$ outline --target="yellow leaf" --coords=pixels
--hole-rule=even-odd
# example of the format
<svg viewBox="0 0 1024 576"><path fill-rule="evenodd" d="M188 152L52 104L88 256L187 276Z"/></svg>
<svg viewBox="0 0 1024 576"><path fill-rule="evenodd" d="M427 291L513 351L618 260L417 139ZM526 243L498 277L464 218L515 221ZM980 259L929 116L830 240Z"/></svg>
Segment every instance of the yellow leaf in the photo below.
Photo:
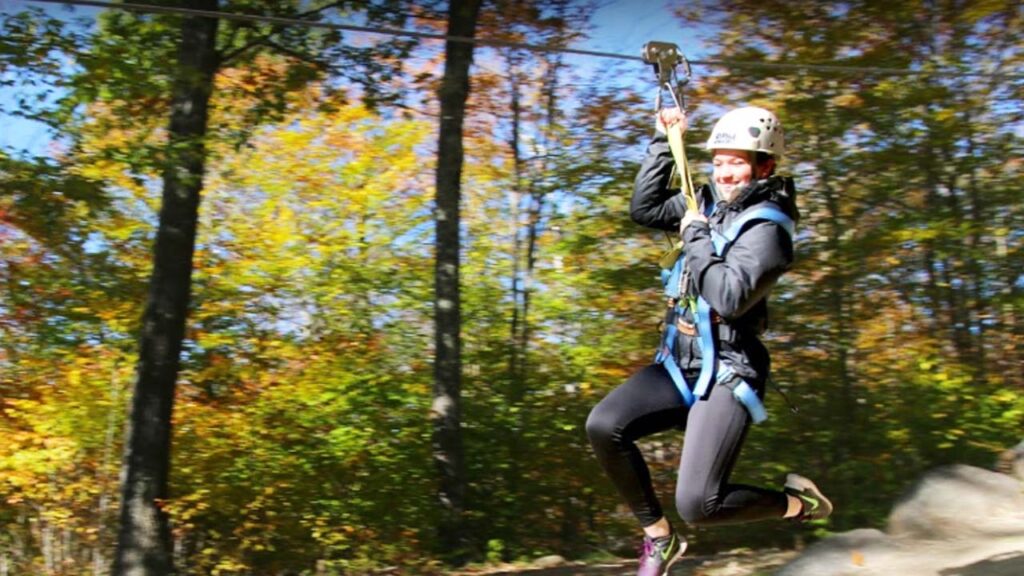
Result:
<svg viewBox="0 0 1024 576"><path fill-rule="evenodd" d="M855 108L863 105L863 99L858 95L854 93L847 93L838 95L832 98L831 101L834 105L845 108Z"/></svg>
<svg viewBox="0 0 1024 576"><path fill-rule="evenodd" d="M855 550L851 552L851 562L856 566L864 566L865 562L864 556L859 550Z"/></svg>

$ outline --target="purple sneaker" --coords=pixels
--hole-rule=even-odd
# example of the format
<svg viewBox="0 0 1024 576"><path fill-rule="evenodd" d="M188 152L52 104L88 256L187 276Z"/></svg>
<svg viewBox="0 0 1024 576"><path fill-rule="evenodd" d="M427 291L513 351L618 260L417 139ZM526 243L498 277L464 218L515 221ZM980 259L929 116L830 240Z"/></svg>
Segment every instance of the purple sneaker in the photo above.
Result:
<svg viewBox="0 0 1024 576"><path fill-rule="evenodd" d="M673 532L670 535L654 539L644 536L643 549L640 559L640 564L637 576L666 576L674 563L681 558L687 547L687 541Z"/></svg>

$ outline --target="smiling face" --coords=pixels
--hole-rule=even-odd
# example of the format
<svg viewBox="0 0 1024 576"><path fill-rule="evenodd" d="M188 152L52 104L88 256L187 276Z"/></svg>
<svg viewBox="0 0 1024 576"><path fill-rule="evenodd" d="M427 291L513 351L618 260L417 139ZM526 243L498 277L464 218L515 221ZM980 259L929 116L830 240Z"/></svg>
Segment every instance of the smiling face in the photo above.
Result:
<svg viewBox="0 0 1024 576"><path fill-rule="evenodd" d="M730 202L750 183L754 176L756 170L758 179L770 175L775 163L773 158L755 167L753 163L754 153L749 151L728 149L716 149L712 158L713 170L713 179L717 190L722 200Z"/></svg>

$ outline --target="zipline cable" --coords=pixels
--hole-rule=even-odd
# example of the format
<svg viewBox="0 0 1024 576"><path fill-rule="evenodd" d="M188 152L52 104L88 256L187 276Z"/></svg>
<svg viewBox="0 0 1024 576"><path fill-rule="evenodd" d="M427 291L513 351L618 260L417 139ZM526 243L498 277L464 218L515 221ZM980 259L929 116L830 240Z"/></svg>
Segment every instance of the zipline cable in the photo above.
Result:
<svg viewBox="0 0 1024 576"><path fill-rule="evenodd" d="M391 36L402 36L481 45L485 46L514 48L537 52L550 52L635 61L642 61L642 57L609 52L533 44L495 39L473 38L392 28L364 26L262 15L256 15L134 3L119 3L96 0L30 0L41 3L94 7L145 13L155 13L216 18L230 20L315 28L322 28ZM893 76L919 76L966 77L1000 79L1024 79L1024 73L973 72L958 70L913 70L901 68L837 65L833 64L808 64L719 60L689 60L691 65L712 67L815 72Z"/></svg>

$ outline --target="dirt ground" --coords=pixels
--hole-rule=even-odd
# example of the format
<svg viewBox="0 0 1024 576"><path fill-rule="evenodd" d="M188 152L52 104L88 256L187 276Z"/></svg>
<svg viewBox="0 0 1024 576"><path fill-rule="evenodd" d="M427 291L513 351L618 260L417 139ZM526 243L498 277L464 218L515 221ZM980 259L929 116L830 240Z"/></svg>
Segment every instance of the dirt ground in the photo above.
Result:
<svg viewBox="0 0 1024 576"><path fill-rule="evenodd" d="M766 576L798 555L795 551L766 550L768 551L738 551L709 556L685 556L671 568L671 576ZM513 565L490 567L485 569L461 571L452 576L509 576L513 575L534 576L635 576L637 568L637 559L624 559L611 562L587 564L575 563L566 563L546 567Z"/></svg>

